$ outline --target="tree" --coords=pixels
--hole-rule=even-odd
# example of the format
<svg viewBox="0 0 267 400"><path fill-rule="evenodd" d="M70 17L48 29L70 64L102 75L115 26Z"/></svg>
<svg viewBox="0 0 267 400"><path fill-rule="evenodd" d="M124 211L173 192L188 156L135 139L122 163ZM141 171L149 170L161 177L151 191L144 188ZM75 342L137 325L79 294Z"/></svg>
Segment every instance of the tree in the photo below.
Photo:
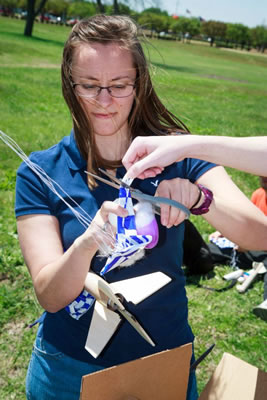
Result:
<svg viewBox="0 0 267 400"><path fill-rule="evenodd" d="M163 15L168 16L168 12L160 9L161 8L153 7L149 7L151 8L147 8L142 12L145 13L151 13L159 15Z"/></svg>
<svg viewBox="0 0 267 400"><path fill-rule="evenodd" d="M256 26L256 27L251 29L251 33L253 44L257 49L263 53L267 47L267 28L264 26Z"/></svg>
<svg viewBox="0 0 267 400"><path fill-rule="evenodd" d="M120 14L120 10L119 5L117 0L114 0L113 5L114 10L114 14Z"/></svg>
<svg viewBox="0 0 267 400"><path fill-rule="evenodd" d="M43 9L43 11L45 10L51 14L59 16L66 15L68 6L70 4L65 0L47 0L47 2Z"/></svg>
<svg viewBox="0 0 267 400"><path fill-rule="evenodd" d="M68 8L68 15L82 18L96 14L96 4L94 3L85 2L80 0L71 3Z"/></svg>
<svg viewBox="0 0 267 400"><path fill-rule="evenodd" d="M190 18L189 21L188 32L191 38L195 36L199 35L201 27L201 24L199 19L197 18Z"/></svg>
<svg viewBox="0 0 267 400"><path fill-rule="evenodd" d="M171 28L174 33L180 33L183 39L183 41L187 34L190 34L191 27L193 32L193 25L190 18L187 18L182 16L178 18L180 19L175 19L171 24Z"/></svg>
<svg viewBox="0 0 267 400"><path fill-rule="evenodd" d="M100 13L105 13L105 5L102 4L101 0L96 0L97 6Z"/></svg>
<svg viewBox="0 0 267 400"><path fill-rule="evenodd" d="M210 21L206 21L202 23L202 32L210 38L210 44L212 47L215 40L216 39L222 40L225 38L227 26L225 23L219 21L215 21L211 20Z"/></svg>
<svg viewBox="0 0 267 400"><path fill-rule="evenodd" d="M138 23L145 29L150 29L152 34L154 31L158 33L163 32L167 32L169 27L169 18L163 15L161 15L150 13L149 13L144 12L139 15L138 19Z"/></svg>
<svg viewBox="0 0 267 400"><path fill-rule="evenodd" d="M26 24L25 26L24 35L27 36L31 37L32 35L33 27L35 18L41 11L45 5L47 0L41 0L41 1L38 8L35 10L36 2L36 0L27 0L27 15Z"/></svg>
<svg viewBox="0 0 267 400"><path fill-rule="evenodd" d="M242 49L244 48L245 44L249 42L250 36L249 28L245 26L242 24L234 24L231 23L227 24L226 36L226 40L231 42L235 44L237 48L240 44Z"/></svg>
<svg viewBox="0 0 267 400"><path fill-rule="evenodd" d="M123 3L118 3L118 7L116 12L115 10L114 1L113 4L107 5L106 6L105 10L105 14L110 15L115 15L113 14L122 15L131 15L132 17L136 15L136 12L135 12L127 5Z"/></svg>
<svg viewBox="0 0 267 400"><path fill-rule="evenodd" d="M103 4L101 0L96 0L98 9L100 13L105 13L107 11L106 8L105 4ZM120 14L120 6L118 0L113 0L113 12L111 13L116 14Z"/></svg>
<svg viewBox="0 0 267 400"><path fill-rule="evenodd" d="M123 3L120 3L119 6L119 10L121 14L125 15L129 15L133 16L137 13L135 12L127 5Z"/></svg>
<svg viewBox="0 0 267 400"><path fill-rule="evenodd" d="M10 16L8 15L13 15L13 12L14 8L18 7L18 1L14 0L1 0L1 4L3 11L3 15Z"/></svg>

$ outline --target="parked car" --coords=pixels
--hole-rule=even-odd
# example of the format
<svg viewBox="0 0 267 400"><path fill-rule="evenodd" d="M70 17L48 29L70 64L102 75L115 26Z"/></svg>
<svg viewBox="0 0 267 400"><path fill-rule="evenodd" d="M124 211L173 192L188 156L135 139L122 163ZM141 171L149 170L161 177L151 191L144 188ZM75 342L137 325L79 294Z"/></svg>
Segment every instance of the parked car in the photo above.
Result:
<svg viewBox="0 0 267 400"><path fill-rule="evenodd" d="M73 18L66 21L66 23L67 26L74 26L78 21L79 23L79 19L75 18Z"/></svg>
<svg viewBox="0 0 267 400"><path fill-rule="evenodd" d="M50 14L45 13L45 14L38 15L35 19L37 22L49 23L50 19Z"/></svg>
<svg viewBox="0 0 267 400"><path fill-rule="evenodd" d="M27 11L22 11L21 14L21 19L27 19Z"/></svg>
<svg viewBox="0 0 267 400"><path fill-rule="evenodd" d="M49 23L56 24L60 24L61 22L61 17L59 16L51 15L50 13L50 16Z"/></svg>
<svg viewBox="0 0 267 400"><path fill-rule="evenodd" d="M13 15L13 10L8 7L1 6L0 9L0 15L3 16L12 17Z"/></svg>

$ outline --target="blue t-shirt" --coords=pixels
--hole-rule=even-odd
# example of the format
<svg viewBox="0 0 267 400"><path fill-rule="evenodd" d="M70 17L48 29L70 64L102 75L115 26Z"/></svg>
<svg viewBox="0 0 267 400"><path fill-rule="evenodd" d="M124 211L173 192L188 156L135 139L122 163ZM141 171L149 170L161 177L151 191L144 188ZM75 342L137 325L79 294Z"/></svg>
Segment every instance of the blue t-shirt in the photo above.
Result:
<svg viewBox="0 0 267 400"><path fill-rule="evenodd" d="M63 309L55 313L45 312L43 323L43 334L45 339L66 354L76 359L105 367L109 367L160 351L173 348L192 341L194 337L187 320L188 315L184 273L182 269L184 227L183 223L170 229L162 227L158 218L159 230L159 241L156 247L150 250L146 250L145 257L137 262L131 267L117 268L107 273L105 277L108 282L112 282L161 271L171 277L172 281L163 288L136 306L128 302L126 307L137 319L156 344L155 348L147 343L133 328L127 321L122 321L121 325L98 358L94 359L84 348L94 306L78 320L74 319ZM44 151L35 152L30 155L30 160L44 169L48 176L56 182L63 188L65 192L58 190L63 198L69 202L76 210L80 211L78 204L93 218L97 211L105 200L114 201L118 196L118 190L100 182L95 190L90 190L87 185L86 162L78 151L73 132L56 145ZM22 163L18 170L16 188L16 203L15 207L16 217L28 214L49 214L58 218L62 242L65 250L69 248L77 237L83 233L85 229L65 203L48 187L41 180L26 164ZM186 159L167 167L158 177L142 180L134 179L133 187L153 196L156 190L156 181L160 182L165 179L186 178L193 182L215 165L196 159ZM99 273L107 259L95 256L92 261L91 268L94 272ZM122 167L117 169L117 177L122 178L127 171ZM67 195L71 196L77 204L72 204Z"/></svg>

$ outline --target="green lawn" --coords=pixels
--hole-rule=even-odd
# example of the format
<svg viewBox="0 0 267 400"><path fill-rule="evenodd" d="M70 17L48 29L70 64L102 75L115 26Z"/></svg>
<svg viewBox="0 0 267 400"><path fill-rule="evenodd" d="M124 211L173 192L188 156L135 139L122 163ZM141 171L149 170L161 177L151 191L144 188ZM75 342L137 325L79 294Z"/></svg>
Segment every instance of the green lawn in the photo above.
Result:
<svg viewBox="0 0 267 400"><path fill-rule="evenodd" d="M197 44L186 44L161 40L155 40L145 45L149 56L155 86L167 106L182 119L193 133L238 136L264 135L267 131L267 57L262 55L244 54ZM0 17L0 129L13 138L22 148L26 154L53 145L71 130L71 121L60 90L60 65L62 49L70 28L35 23L33 39L23 37L24 21ZM20 253L13 210L15 174L21 159L0 141L0 338L0 399L24 399L24 382L27 365L36 328L28 329L27 325L40 315L41 310L35 299L30 278ZM254 306L262 301L263 285L259 280L245 295L238 294L235 288L223 293L212 292L199 288L193 283L187 284L191 324L196 335L195 350L198 357L211 343L216 343L216 347L208 358L198 368L199 389L203 388L212 371L225 350L265 370L267 357L266 348L266 322L256 318L251 311ZM257 177L229 169L231 176L248 197L258 185ZM209 278L200 277L200 282L219 287L224 285L221 276L230 269L226 267L216 267L214 276ZM193 220L206 240L213 228L200 218L194 216Z"/></svg>

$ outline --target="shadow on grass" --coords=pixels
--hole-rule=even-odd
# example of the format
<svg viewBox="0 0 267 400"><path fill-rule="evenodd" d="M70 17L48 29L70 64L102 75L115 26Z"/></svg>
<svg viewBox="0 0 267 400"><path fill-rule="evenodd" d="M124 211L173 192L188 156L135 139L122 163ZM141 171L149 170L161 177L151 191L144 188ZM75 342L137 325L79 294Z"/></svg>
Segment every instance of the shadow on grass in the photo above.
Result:
<svg viewBox="0 0 267 400"><path fill-rule="evenodd" d="M195 73L196 73L196 70L193 68L192 68L185 66L180 66L170 65L163 63L161 63L153 62L152 65L164 70L166 70L178 72Z"/></svg>
<svg viewBox="0 0 267 400"><path fill-rule="evenodd" d="M237 282L236 279L230 280L231 281L226 281L222 279L220 283L214 282L213 278L216 276L215 272L214 271L210 271L209 273L202 275L188 275L187 272L186 267L184 271L185 272L186 280L186 286L194 286L198 288L202 288L211 291L219 292L223 292L228 290L235 286L236 282ZM211 281L210 283L208 282Z"/></svg>
<svg viewBox="0 0 267 400"><path fill-rule="evenodd" d="M5 31L5 34L12 37L17 38L24 40L35 43L40 43L51 44L62 47L64 46L65 41L59 41L51 39L43 38L35 36L30 37L26 36L25 37L23 33L10 32L6 33Z"/></svg>
<svg viewBox="0 0 267 400"><path fill-rule="evenodd" d="M213 271L208 272L210 273L204 274L195 274L193 275L188 273L188 271L186 267L184 267L184 271L186 279L186 286L190 286L190 285L198 287L200 287L203 285L199 282L203 282L203 280L207 281L207 282L215 277L215 272Z"/></svg>

